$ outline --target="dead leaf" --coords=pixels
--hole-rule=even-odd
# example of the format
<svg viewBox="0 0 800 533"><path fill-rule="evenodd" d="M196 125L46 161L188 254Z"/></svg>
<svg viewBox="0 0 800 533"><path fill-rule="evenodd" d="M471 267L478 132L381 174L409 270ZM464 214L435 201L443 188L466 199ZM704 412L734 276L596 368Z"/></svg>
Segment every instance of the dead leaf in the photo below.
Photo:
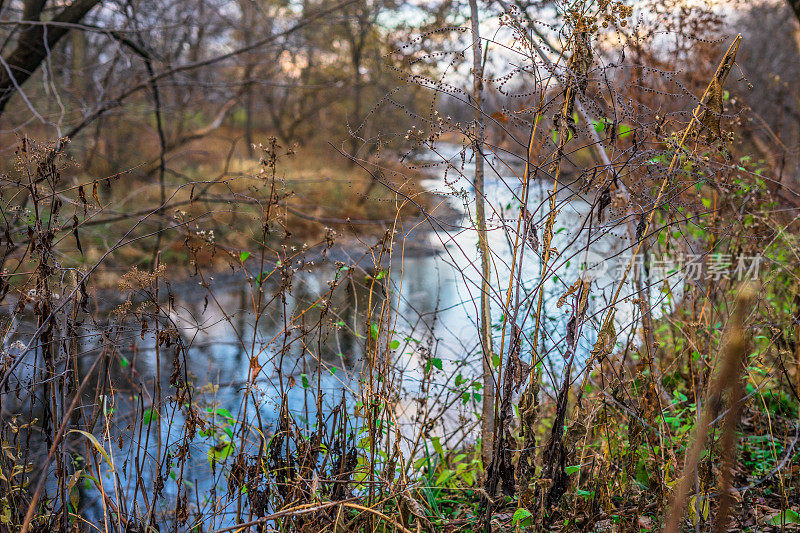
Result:
<svg viewBox="0 0 800 533"><path fill-rule="evenodd" d="M114 467L112 460L104 448L95 436L88 432L81 430L73 429L68 433L79 433L83 435L90 440L93 445L108 463L113 473Z"/></svg>
<svg viewBox="0 0 800 533"><path fill-rule="evenodd" d="M504 124L509 122L508 116L503 112L499 111L491 114L490 117Z"/></svg>

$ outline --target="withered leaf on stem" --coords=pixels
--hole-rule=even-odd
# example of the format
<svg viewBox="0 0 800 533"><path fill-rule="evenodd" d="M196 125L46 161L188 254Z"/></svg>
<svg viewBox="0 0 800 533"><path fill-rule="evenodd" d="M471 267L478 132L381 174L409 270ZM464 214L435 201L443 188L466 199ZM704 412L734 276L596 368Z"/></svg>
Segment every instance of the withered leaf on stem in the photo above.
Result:
<svg viewBox="0 0 800 533"><path fill-rule="evenodd" d="M81 202L83 207L84 213L85 215L87 213L87 209L88 201L82 184L78 188L78 190L79 198Z"/></svg>
<svg viewBox="0 0 800 533"><path fill-rule="evenodd" d="M79 221L77 215L73 215L73 219L72 232L75 238L77 247L82 256L83 253L78 232Z"/></svg>
<svg viewBox="0 0 800 533"><path fill-rule="evenodd" d="M710 84L708 97L705 103L706 106L700 118L701 124L707 128L711 133L710 137L715 137L722 140L722 135L720 123L720 118L723 111L723 92L718 80L715 77Z"/></svg>
<svg viewBox="0 0 800 533"><path fill-rule="evenodd" d="M93 183L92 192L92 196L98 207L102 207L101 200L100 202L98 191L98 182L96 181L94 182Z"/></svg>

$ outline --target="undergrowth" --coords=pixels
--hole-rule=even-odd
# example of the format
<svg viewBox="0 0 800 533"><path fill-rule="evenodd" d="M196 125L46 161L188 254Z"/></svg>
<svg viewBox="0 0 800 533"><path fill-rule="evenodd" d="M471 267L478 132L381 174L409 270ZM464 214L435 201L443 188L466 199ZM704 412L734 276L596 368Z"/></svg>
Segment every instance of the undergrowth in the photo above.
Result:
<svg viewBox="0 0 800 533"><path fill-rule="evenodd" d="M472 90L414 68L395 72L405 83L429 90L434 103L428 113L405 110L414 125L376 139L368 157L344 153L337 165L312 165L272 138L259 147L261 160L252 168L230 156L215 176L195 161L162 184L127 173L88 179L66 155L67 138L48 143L21 136L11 170L2 176L0 427L0 530L5 531L448 531L783 531L800 525L800 325L800 245L795 207L779 194L766 162L744 153L735 123L744 112L730 95L747 83L735 70L740 36L702 40L712 57L688 79L630 44L649 70L613 65L634 10L621 2L578 1L559 9L558 25L546 26L503 4L499 31L513 43L501 52L463 26L445 30L474 37L463 49L418 54L417 64L475 54ZM445 264L454 268L460 302L445 302L429 285ZM458 121L437 111L437 99L456 99L476 113L473 121ZM482 97L485 86L525 103L493 111ZM481 49L508 67L493 77L481 72ZM470 308L470 330L457 330L451 311L460 304ZM410 267L411 251L441 260ZM503 206L491 187L510 192ZM422 178L438 181L425 191Z"/></svg>

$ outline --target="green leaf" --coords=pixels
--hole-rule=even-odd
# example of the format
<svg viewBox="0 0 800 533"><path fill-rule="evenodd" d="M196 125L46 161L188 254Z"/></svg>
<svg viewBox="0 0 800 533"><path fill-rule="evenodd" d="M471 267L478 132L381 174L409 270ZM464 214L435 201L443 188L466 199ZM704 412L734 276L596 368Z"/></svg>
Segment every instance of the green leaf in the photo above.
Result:
<svg viewBox="0 0 800 533"><path fill-rule="evenodd" d="M701 200L704 207L709 208L711 207L711 200L707 198L702 198Z"/></svg>
<svg viewBox="0 0 800 533"><path fill-rule="evenodd" d="M450 478L452 474L451 470L447 469L443 469L437 478L434 484L436 486L441 486Z"/></svg>
<svg viewBox="0 0 800 533"><path fill-rule="evenodd" d="M580 471L580 470L583 465L575 465L573 466L567 466L565 469L567 475L571 475L576 473Z"/></svg>
<svg viewBox="0 0 800 533"><path fill-rule="evenodd" d="M400 347L400 342L397 340L392 340L389 345L390 349L394 350Z"/></svg>
<svg viewBox="0 0 800 533"><path fill-rule="evenodd" d="M619 125L618 130L618 135L620 138L624 138L631 134L633 130L632 127L624 123Z"/></svg>
<svg viewBox="0 0 800 533"><path fill-rule="evenodd" d="M532 518L532 513L528 510L524 508L518 508L514 513L512 517L512 525L528 525L527 522Z"/></svg>
<svg viewBox="0 0 800 533"><path fill-rule="evenodd" d="M128 359L124 356L120 356L120 364L123 368L127 368L128 367L130 363Z"/></svg>
<svg viewBox="0 0 800 533"><path fill-rule="evenodd" d="M787 524L800 524L800 513L790 509L787 509L771 519L768 523L774 526L781 526Z"/></svg>
<svg viewBox="0 0 800 533"><path fill-rule="evenodd" d="M438 455L443 459L445 455L439 437L434 437L432 440L432 444L434 449Z"/></svg>
<svg viewBox="0 0 800 533"><path fill-rule="evenodd" d="M158 412L151 409L146 409L143 414L143 419L144 423L149 425L153 420L158 420L159 416Z"/></svg>
<svg viewBox="0 0 800 533"><path fill-rule="evenodd" d="M224 408L218 408L214 409L210 407L206 410L210 414L215 414L227 418L231 420L235 420L230 411Z"/></svg>
<svg viewBox="0 0 800 533"><path fill-rule="evenodd" d="M377 274L374 279L376 280L380 280L386 277L386 271L384 270L380 270Z"/></svg>
<svg viewBox="0 0 800 533"><path fill-rule="evenodd" d="M210 464L217 462L223 462L231 455L234 450L233 445L229 443L223 445L211 446L207 453L207 457Z"/></svg>
<svg viewBox="0 0 800 533"><path fill-rule="evenodd" d="M242 251L239 257L241 262L243 262L249 258L251 254L250 253L249 251Z"/></svg>
<svg viewBox="0 0 800 533"><path fill-rule="evenodd" d="M379 328L377 324L373 322L370 326L370 333L373 339L377 341L379 334Z"/></svg>
<svg viewBox="0 0 800 533"><path fill-rule="evenodd" d="M443 369L443 364L441 359L437 358L432 358L431 361L432 365L438 369L441 370Z"/></svg>
<svg viewBox="0 0 800 533"><path fill-rule="evenodd" d="M302 384L303 388L308 389L309 387L309 380L307 374L303 373L301 376Z"/></svg>

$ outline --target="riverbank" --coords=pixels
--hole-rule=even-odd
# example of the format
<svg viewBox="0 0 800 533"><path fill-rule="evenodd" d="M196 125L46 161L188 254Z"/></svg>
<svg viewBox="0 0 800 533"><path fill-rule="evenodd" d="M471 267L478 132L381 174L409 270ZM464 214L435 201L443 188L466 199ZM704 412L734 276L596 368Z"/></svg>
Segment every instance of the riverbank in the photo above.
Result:
<svg viewBox="0 0 800 533"><path fill-rule="evenodd" d="M93 270L93 287L110 288L132 267L151 271L154 261L169 266L165 277L178 280L201 266L211 271L223 271L241 264L244 257L259 255L262 247L269 262L290 256L292 249L310 248L345 261L348 254L370 248L391 230L400 236L405 254L433 254L429 240L423 235L432 225L420 222L429 217L451 224L461 216L420 184L427 176L390 155L351 162L331 147L286 148L268 139L250 155L244 146L232 146L224 141L231 132L222 132L220 139L209 138L195 141L173 155L168 172L161 173L159 168L143 166L108 175L92 175L63 158L59 163L61 178L77 184L59 193L67 207L55 214L54 246L63 265L82 271ZM18 218L9 225L11 242L22 240L34 208L29 206L9 211ZM31 143L26 155L29 165L46 159L51 145ZM6 279L10 286L18 286L22 277L15 274L35 268L33 262L24 262L9 270ZM5 259L7 268L25 250L12 248ZM15 192L9 189L3 197L9 201Z"/></svg>

